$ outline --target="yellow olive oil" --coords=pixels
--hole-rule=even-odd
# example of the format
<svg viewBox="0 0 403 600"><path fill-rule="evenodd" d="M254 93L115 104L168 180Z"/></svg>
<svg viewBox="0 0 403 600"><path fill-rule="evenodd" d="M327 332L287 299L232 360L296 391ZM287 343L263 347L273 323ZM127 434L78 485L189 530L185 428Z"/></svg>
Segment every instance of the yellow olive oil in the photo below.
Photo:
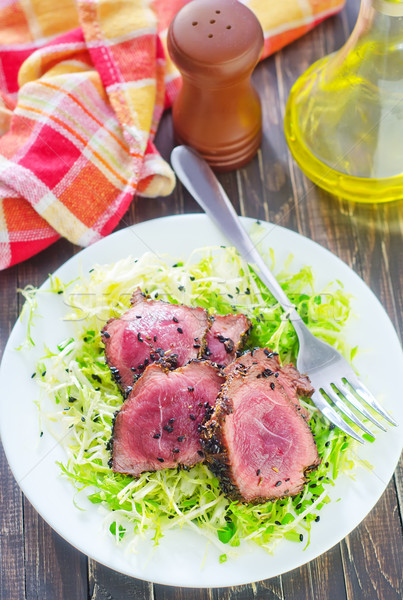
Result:
<svg viewBox="0 0 403 600"><path fill-rule="evenodd" d="M386 202L403 198L403 2L393 3L392 11L385 10L381 11L379 7L389 6L389 1L385 0L380 4L377 0L362 0L360 15L356 26L350 38L340 51L318 61L297 81L291 91L285 114L285 135L291 151L298 165L313 182L334 195L358 202Z"/></svg>

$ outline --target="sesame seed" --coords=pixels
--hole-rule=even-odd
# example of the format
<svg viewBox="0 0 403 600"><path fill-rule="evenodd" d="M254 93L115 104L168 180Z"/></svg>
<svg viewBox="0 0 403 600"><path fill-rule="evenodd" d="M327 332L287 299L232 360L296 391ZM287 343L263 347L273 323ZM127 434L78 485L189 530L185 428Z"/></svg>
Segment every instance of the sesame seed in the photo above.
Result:
<svg viewBox="0 0 403 600"><path fill-rule="evenodd" d="M182 328L178 327L177 329L178 333L183 334L183 332Z"/></svg>

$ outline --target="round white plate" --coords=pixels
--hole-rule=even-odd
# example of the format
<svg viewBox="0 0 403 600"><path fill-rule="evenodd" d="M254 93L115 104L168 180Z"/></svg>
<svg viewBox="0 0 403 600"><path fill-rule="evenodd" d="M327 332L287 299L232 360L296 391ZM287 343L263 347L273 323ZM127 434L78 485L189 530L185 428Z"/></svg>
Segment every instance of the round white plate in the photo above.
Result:
<svg viewBox="0 0 403 600"><path fill-rule="evenodd" d="M30 351L15 350L26 338L26 327L20 321L15 325L4 353L0 374L1 403L0 408L1 437L10 466L18 483L29 500L49 525L74 546L100 563L128 575L162 584L195 587L217 587L242 584L273 577L306 563L329 549L354 529L373 507L385 489L395 469L402 447L402 413L400 405L403 394L403 355L397 336L389 319L380 303L360 278L335 256L306 238L278 226L261 223L266 232L264 245L274 249L279 267L292 251L295 257L293 268L310 264L317 275L318 289L330 281L340 280L355 298L353 307L357 318L348 330L348 338L364 350L355 361L363 379L400 424L398 428L390 427L386 433L379 433L375 442L358 449L359 456L374 465L372 471L359 466L355 480L340 475L331 494L335 501L322 508L320 522L313 524L310 544L304 551L304 544L282 542L271 556L258 547L245 545L236 550L238 554L221 565L218 560L220 551L197 533L185 530L170 532L155 549L150 541L140 539L135 553L129 553L104 531L103 518L98 507L80 498L88 510L78 510L73 503L74 487L61 476L56 462L65 460L64 450L51 435L46 433L40 439L38 412L34 402L38 397L38 387L30 377L37 361L43 353L43 343L51 348L69 335L69 323L62 320L66 309L62 297L54 294L39 294L38 316L35 320L32 335L37 345ZM225 240L205 215L186 215L153 220L120 231L84 250L65 263L55 274L64 281L72 280L82 268L85 273L96 264L111 263L129 254L139 256L148 251L167 253L174 257L186 256L195 248L212 244L226 244ZM254 220L244 218L244 222L248 227ZM49 288L49 280L42 287Z"/></svg>

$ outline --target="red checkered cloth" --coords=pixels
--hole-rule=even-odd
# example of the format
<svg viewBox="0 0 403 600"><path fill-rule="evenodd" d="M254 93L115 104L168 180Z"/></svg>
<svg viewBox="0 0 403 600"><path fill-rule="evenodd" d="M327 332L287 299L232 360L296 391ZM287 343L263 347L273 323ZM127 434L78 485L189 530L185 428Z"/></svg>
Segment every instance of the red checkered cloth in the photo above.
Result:
<svg viewBox="0 0 403 600"><path fill-rule="evenodd" d="M135 195L149 197L169 194L176 183L172 171L156 150L153 142L162 111L172 103L180 84L179 74L167 58L165 44L167 27L173 16L188 0L29 0L0 0L0 270L13 265L35 254L63 236L75 244L86 246L111 232L125 213ZM248 0L246 4L258 15L265 32L265 57L304 33L320 21L341 9L343 0Z"/></svg>

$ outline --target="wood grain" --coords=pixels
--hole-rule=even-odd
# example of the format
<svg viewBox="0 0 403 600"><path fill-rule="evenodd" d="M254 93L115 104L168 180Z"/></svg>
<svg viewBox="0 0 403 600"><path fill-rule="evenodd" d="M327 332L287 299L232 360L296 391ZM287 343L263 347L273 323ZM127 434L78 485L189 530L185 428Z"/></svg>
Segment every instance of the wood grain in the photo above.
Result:
<svg viewBox="0 0 403 600"><path fill-rule="evenodd" d="M88 600L115 600L121 599L150 600L154 600L152 584L120 574L89 559L89 591Z"/></svg>
<svg viewBox="0 0 403 600"><path fill-rule="evenodd" d="M88 594L87 571L87 557L75 550L71 545L67 543L45 523L28 501L24 498L24 523L29 524L24 530L25 546L25 572L26 600L60 600L70 598L76 600L86 600Z"/></svg>
<svg viewBox="0 0 403 600"><path fill-rule="evenodd" d="M0 600L23 600L25 596L24 532L23 527L23 512L22 495L8 467L4 453L1 446L0 451L1 483L0 490L0 504L1 508L0 517Z"/></svg>
<svg viewBox="0 0 403 600"><path fill-rule="evenodd" d="M8 467L4 453L0 451L0 600L125 600L130 598L148 600L402 600L403 546L402 542L403 460L399 463L394 476L377 505L358 527L342 542L310 563L281 576L249 585L229 588L205 589L178 588L152 584L119 574L87 558L54 533L22 495ZM374 206L348 203L318 189L302 174L290 155L283 132L283 117L288 94L295 80L315 60L341 46L354 25L359 7L359 0L349 0L343 13L325 22L304 37L258 66L253 77L262 99L263 117L263 136L261 148L253 161L239 171L220 175L220 180L240 214L272 222L302 233L338 255L366 281L387 311L400 336L403 331L403 202ZM0 356L21 307L21 300L15 290L28 284L40 285L47 276L78 250L63 239L21 265L0 273ZM168 198L136 198L120 223L119 228L151 219L172 215L200 211L199 207L179 183ZM167 110L162 119L156 141L161 154L168 160L174 144L171 115Z"/></svg>
<svg viewBox="0 0 403 600"><path fill-rule="evenodd" d="M360 526L341 543L344 570L346 574L346 585L349 598L377 598L391 600L397 600L402 597L402 559L398 552L391 551L391 547L397 549L402 547L403 539L401 528L401 519L396 501L396 496L393 482L391 482L382 497L374 509Z"/></svg>
<svg viewBox="0 0 403 600"><path fill-rule="evenodd" d="M15 481L8 466L2 446L0 452L0 466L1 474L0 499L0 600L23 600L25 595L24 533L23 510L23 499L22 494ZM16 300L17 276L17 268L13 268L0 274L0 357L2 356L11 327L18 315L18 306Z"/></svg>

